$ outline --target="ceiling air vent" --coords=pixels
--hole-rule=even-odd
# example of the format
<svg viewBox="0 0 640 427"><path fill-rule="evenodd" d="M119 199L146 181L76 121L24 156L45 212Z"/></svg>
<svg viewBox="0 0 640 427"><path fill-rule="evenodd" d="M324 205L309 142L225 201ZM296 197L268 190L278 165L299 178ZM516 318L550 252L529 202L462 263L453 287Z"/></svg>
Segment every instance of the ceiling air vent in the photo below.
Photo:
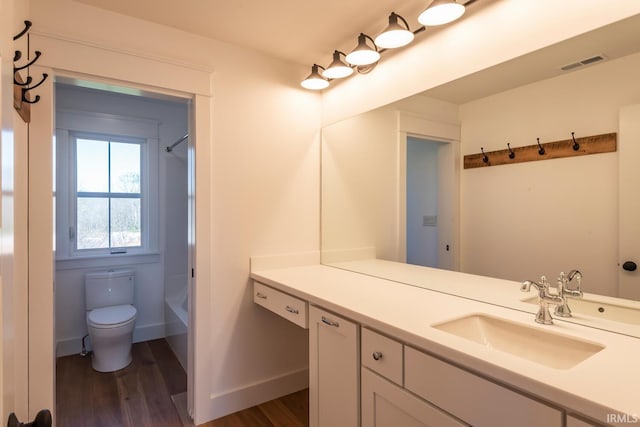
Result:
<svg viewBox="0 0 640 427"><path fill-rule="evenodd" d="M602 61L606 59L606 56L602 55L597 55L584 59L580 60L576 62L562 66L560 70L566 71L575 69L582 66L589 65Z"/></svg>

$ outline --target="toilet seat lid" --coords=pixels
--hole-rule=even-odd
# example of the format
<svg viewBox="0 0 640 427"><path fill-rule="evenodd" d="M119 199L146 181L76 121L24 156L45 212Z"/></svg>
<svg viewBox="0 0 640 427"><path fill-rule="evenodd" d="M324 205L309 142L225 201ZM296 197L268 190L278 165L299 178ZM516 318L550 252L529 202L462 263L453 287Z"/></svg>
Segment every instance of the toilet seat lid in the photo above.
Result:
<svg viewBox="0 0 640 427"><path fill-rule="evenodd" d="M119 305L117 306L102 307L89 311L88 318L89 322L95 325L104 326L108 326L115 325L127 322L136 317L136 308L131 305Z"/></svg>

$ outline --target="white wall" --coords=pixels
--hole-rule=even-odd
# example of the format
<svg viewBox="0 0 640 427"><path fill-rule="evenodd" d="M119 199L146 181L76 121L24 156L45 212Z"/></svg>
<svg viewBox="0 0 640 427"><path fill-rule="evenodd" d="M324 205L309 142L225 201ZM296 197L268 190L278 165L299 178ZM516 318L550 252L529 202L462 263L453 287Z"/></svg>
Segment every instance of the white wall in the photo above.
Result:
<svg viewBox="0 0 640 427"><path fill-rule="evenodd" d="M543 274L554 280L561 271L579 268L585 276L583 285L588 292L615 295L617 278L617 152L594 155L464 170L461 179L462 208L462 270L472 273L516 280L537 280ZM507 141L514 147L535 144L538 136L542 143L569 139L573 130L578 137L618 131L618 111L621 106L640 102L637 72L640 67L640 54L635 54L551 79L528 85L465 104L460 107L463 155L479 152L482 145L486 151L505 149Z"/></svg>
<svg viewBox="0 0 640 427"><path fill-rule="evenodd" d="M41 45L57 51L44 62L55 69L70 70L144 84L145 79L140 70L128 68L139 56L199 73L212 69L211 106L211 139L196 141L195 153L211 153L210 157L198 158L197 163L208 166L211 183L196 182L197 188L211 188L209 195L196 199L196 205L204 205L213 212L207 233L212 251L198 254L209 261L195 272L199 295L196 323L196 424L275 397L305 386L308 361L306 332L253 304L248 259L252 255L313 251L319 248L319 156L320 96L299 88L299 76L305 72L305 67L279 61L252 51L64 0L54 1L32 0L32 18L39 24ZM78 49L97 55L88 61L71 54ZM167 79L166 84L177 90L188 85L176 79ZM211 281L202 284L203 271L211 271ZM210 94L203 89L200 99ZM129 55L132 61L122 60Z"/></svg>
<svg viewBox="0 0 640 427"><path fill-rule="evenodd" d="M397 230L394 226L398 221L398 210L395 202L398 197L398 167L397 124L396 111L392 108L382 108L340 122L323 129L322 164L323 171L322 194L323 223L322 234L322 251L347 250L374 247L376 257L391 260L398 260L399 254L397 246Z"/></svg>

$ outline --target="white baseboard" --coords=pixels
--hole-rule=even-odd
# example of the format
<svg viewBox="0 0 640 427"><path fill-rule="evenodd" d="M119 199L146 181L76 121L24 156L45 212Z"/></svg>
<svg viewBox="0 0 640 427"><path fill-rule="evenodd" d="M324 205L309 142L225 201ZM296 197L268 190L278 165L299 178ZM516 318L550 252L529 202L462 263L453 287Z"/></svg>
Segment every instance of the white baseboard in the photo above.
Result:
<svg viewBox="0 0 640 427"><path fill-rule="evenodd" d="M165 337L165 326L163 322L159 324L154 324L134 328L133 341L134 343L157 339ZM57 341L56 346L56 357L61 357L80 353L82 349L82 337L75 337ZM91 349L90 339L86 339L87 350Z"/></svg>
<svg viewBox="0 0 640 427"><path fill-rule="evenodd" d="M205 420L203 422L219 418L232 413L293 393L308 387L309 381L309 370L305 368L261 381L221 393L211 395L208 407L203 411Z"/></svg>

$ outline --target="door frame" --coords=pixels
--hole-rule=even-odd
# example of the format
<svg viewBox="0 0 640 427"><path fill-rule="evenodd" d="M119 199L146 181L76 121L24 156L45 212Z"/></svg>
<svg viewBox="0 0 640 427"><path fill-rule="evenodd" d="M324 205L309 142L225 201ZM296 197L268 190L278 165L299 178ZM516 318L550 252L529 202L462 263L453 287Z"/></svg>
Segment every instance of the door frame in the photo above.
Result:
<svg viewBox="0 0 640 427"><path fill-rule="evenodd" d="M211 275L210 212L211 151L212 71L197 65L190 66L178 61L172 62L118 50L45 35L33 35L32 44L47 53L31 71L38 74L47 73L50 78L37 89L42 101L32 105L32 118L29 135L29 205L28 209L29 231L28 241L29 301L29 418L33 418L40 408L49 408L55 414L55 355L54 264L53 239L55 226L53 217L54 207L53 144L55 132L54 85L57 76L113 86L132 88L148 93L173 96L191 99L192 108L189 144L192 168L189 195L194 221L190 230L190 266L197 274L190 281L190 349L193 368L189 370L188 387L190 391L189 411L197 424L205 417L209 393L208 343L207 326L210 322L210 281ZM201 353L206 357L194 357Z"/></svg>
<svg viewBox="0 0 640 427"><path fill-rule="evenodd" d="M619 112L618 169L618 190L619 194L618 205L619 210L618 229L618 297L640 301L640 270L626 271L622 267L625 262L630 261L640 264L640 246L638 242L640 237L640 223L637 218L640 213L640 201L637 197L637 181L631 178L636 174L638 157L640 153L640 121L640 104L623 106Z"/></svg>
<svg viewBox="0 0 640 427"><path fill-rule="evenodd" d="M397 115L398 130L397 135L398 157L398 192L397 233L398 239L396 244L400 262L406 262L406 219L407 187L406 183L407 165L407 137L413 137L443 144L438 151L439 170L438 175L438 231L439 237L438 260L438 268L458 271L460 267L460 151L460 124L429 119L417 114L398 110Z"/></svg>

